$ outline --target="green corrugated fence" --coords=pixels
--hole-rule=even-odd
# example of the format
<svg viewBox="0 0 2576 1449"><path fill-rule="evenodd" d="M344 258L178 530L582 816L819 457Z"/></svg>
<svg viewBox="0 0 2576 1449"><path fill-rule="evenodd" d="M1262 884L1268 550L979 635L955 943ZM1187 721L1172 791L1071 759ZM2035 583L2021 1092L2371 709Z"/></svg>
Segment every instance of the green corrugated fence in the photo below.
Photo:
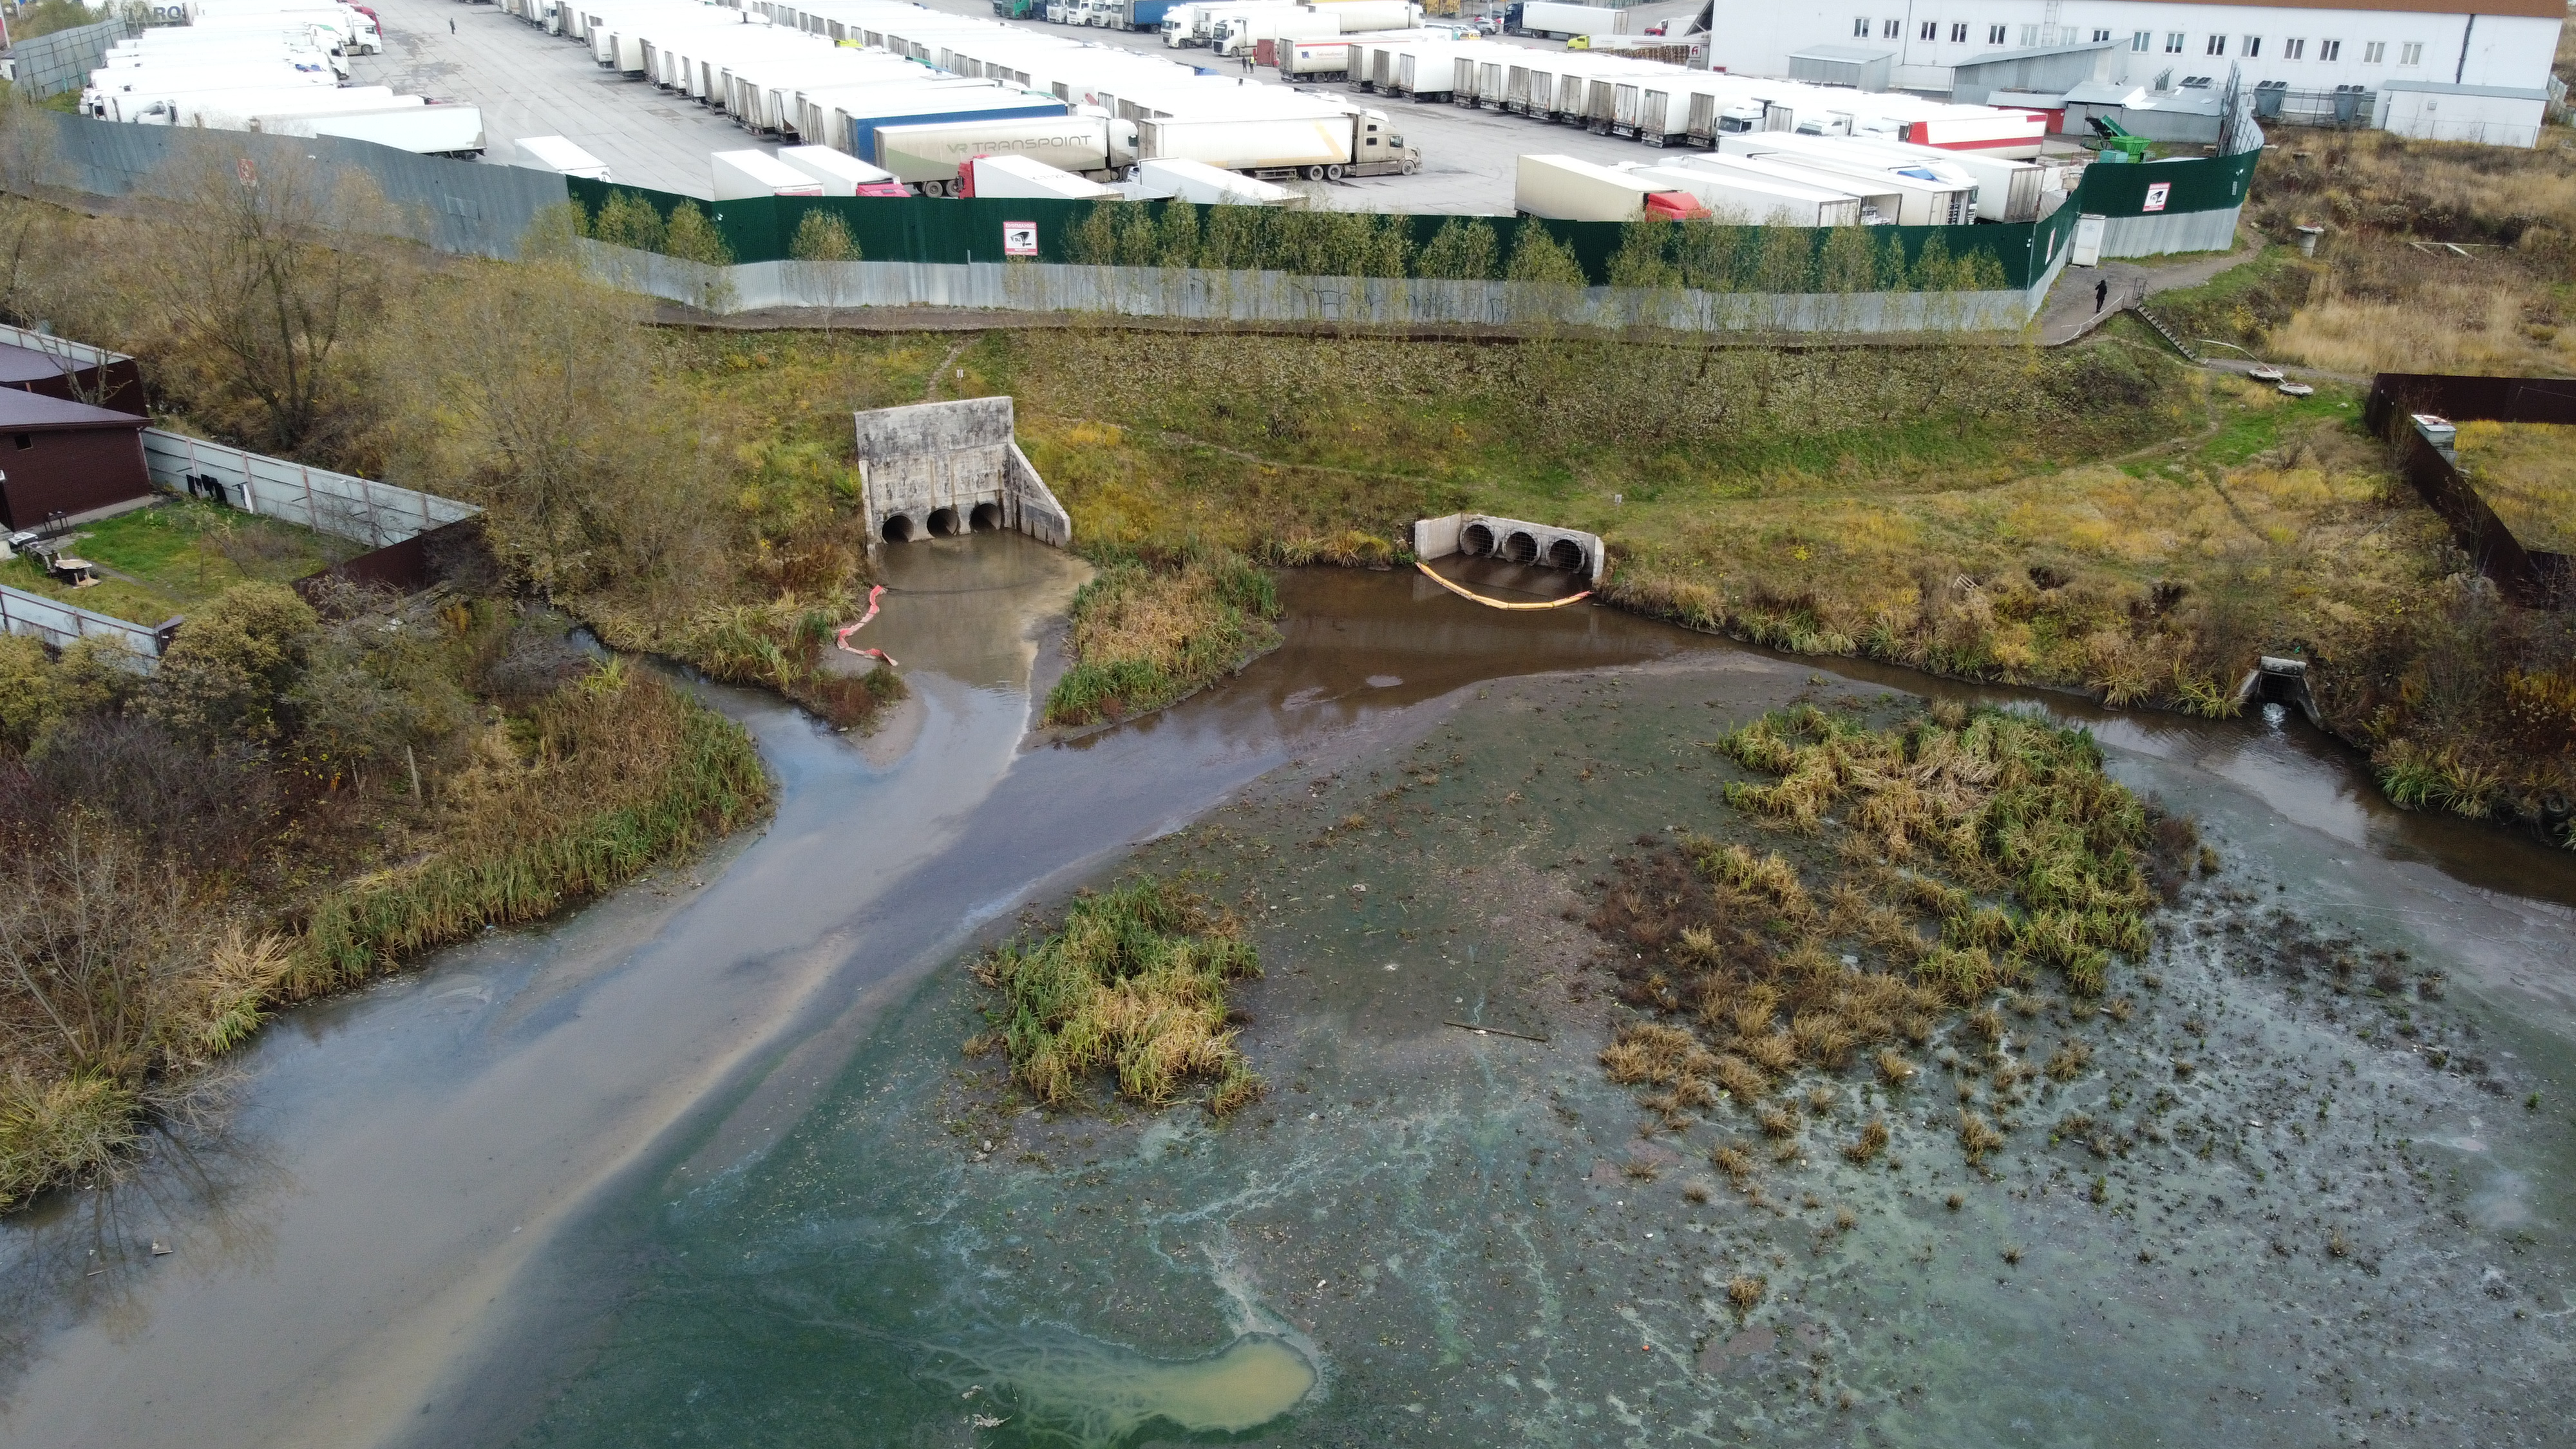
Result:
<svg viewBox="0 0 2576 1449"><path fill-rule="evenodd" d="M2074 203L2035 223L1938 227L1798 228L1575 222L1511 216L1461 217L1202 206L1178 201L1124 202L970 199L769 197L711 203L643 188L573 179L569 191L600 239L687 256L654 238L682 205L699 208L736 262L784 261L808 212L836 215L867 260L957 264L1027 257L1041 262L1212 267L1342 276L1472 276L1438 260L1460 254L1434 246L1446 226L1490 227L1492 246L1468 249L1487 264L1484 276L1502 277L1530 227L1560 244L1591 284L1783 292L1986 290L2029 287L2048 273L2080 212L2120 217L2221 210L2241 205L2257 154L2088 168ZM1033 238L1034 253L1006 249L1006 226L1025 243ZM649 209L652 218L638 234L633 220Z"/></svg>

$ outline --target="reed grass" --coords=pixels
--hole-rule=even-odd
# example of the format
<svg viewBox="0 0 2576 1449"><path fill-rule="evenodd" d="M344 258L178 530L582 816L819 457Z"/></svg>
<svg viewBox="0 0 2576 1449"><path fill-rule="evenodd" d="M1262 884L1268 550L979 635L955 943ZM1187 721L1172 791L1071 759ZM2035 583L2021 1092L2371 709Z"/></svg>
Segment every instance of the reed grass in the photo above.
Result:
<svg viewBox="0 0 2576 1449"><path fill-rule="evenodd" d="M1135 555L1113 555L1102 571L1078 590L1071 605L1067 649L1071 666L1050 692L1044 709L1047 724L1074 726L1124 718L1166 706L1241 668L1249 659L1277 645L1281 636L1270 622L1280 610L1270 576L1237 554L1193 548L1176 559L1158 561Z"/></svg>
<svg viewBox="0 0 2576 1449"><path fill-rule="evenodd" d="M1044 938L1014 940L984 956L972 968L978 980L1002 996L986 1017L1006 1048L1015 1080L1049 1106L1074 1106L1094 1076L1110 1073L1116 1093L1153 1108L1169 1107L1194 1082L1208 1085L1207 1110L1220 1118L1258 1099L1264 1089L1236 1044L1237 1032L1228 1026L1228 984L1260 972L1258 956L1238 921L1176 880L1145 876L1100 892L1079 894L1058 930Z"/></svg>
<svg viewBox="0 0 2576 1449"><path fill-rule="evenodd" d="M1951 1021L1981 1056L1997 1054L2008 1029L2001 1007L2036 1013L2039 999L2021 990L2052 974L2081 1002L2101 994L2116 963L2141 957L2152 944L2150 864L2197 848L2196 833L2158 817L2107 775L2091 736L2000 711L1945 704L1883 728L1810 705L1761 717L1723 736L1713 746L1757 776L1725 787L1728 805L1804 843L1802 852L1764 851L1682 830L1620 861L1591 918L1592 929L1622 945L1619 998L1642 1014L1620 1026L1600 1058L1606 1073L1672 1122L1690 1104L1729 1101L1768 1137L1787 1142L1801 1122L1774 1094L1802 1073L1870 1072L1896 1090L1917 1074L1898 1043L1924 1044ZM2084 1049L2072 1043L2051 1060L2050 1074L2066 1081L2086 1064ZM1844 1152L1863 1163L1886 1145L1883 1125ZM1962 1130L1972 1158L1992 1150L1992 1124ZM1994 1073L1998 1095L2034 1074L2005 1061ZM1974 1064L1946 1049L1965 1077Z"/></svg>
<svg viewBox="0 0 2576 1449"><path fill-rule="evenodd" d="M530 921L631 879L651 866L729 833L766 809L771 790L746 732L648 674L612 667L539 703L524 749L503 729L486 738L482 760L449 788L442 848L428 861L384 871L326 890L307 909L285 993L297 1000L355 984L420 951L463 938L484 927Z"/></svg>

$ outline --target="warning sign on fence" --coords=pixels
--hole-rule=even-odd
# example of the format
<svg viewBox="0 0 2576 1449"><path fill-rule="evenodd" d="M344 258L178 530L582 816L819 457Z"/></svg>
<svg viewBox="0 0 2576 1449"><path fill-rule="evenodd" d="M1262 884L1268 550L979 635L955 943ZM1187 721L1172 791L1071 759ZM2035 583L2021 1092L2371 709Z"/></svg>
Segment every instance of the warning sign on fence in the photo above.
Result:
<svg viewBox="0 0 2576 1449"><path fill-rule="evenodd" d="M2165 209L2172 186L2169 182L2152 183L2147 187L2142 205L2142 212L2160 212Z"/></svg>
<svg viewBox="0 0 2576 1449"><path fill-rule="evenodd" d="M1006 256L1036 256L1039 252L1037 223L1030 221L1005 221L1002 225L1003 249Z"/></svg>

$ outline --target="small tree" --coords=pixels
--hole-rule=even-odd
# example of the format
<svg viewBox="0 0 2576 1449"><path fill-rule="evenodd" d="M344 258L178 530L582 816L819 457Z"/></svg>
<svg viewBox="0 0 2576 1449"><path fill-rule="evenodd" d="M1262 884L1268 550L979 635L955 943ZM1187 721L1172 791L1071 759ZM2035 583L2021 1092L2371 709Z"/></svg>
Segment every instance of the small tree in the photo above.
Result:
<svg viewBox="0 0 2576 1449"><path fill-rule="evenodd" d="M1415 274L1425 278L1471 280L1493 280L1498 269L1500 248L1492 223L1481 217L1468 218L1452 217L1445 220L1430 242L1417 255Z"/></svg>
<svg viewBox="0 0 2576 1449"><path fill-rule="evenodd" d="M666 224L663 251L676 259L696 263L711 269L730 268L734 259L731 248L706 213L692 201L683 201L673 210ZM720 269L698 281L694 303L706 311L719 312L729 309L733 296L731 280Z"/></svg>
<svg viewBox="0 0 2576 1449"><path fill-rule="evenodd" d="M804 296L821 302L827 332L832 327L838 310L844 305L853 283L847 264L862 260L862 253L840 215L819 208L805 211L790 244L791 272Z"/></svg>
<svg viewBox="0 0 2576 1449"><path fill-rule="evenodd" d="M640 195L622 191L613 193L601 205L589 228L589 235L606 244L644 251L662 251L665 244L665 226L660 214Z"/></svg>
<svg viewBox="0 0 2576 1449"><path fill-rule="evenodd" d="M1541 221L1526 218L1520 223L1505 278L1512 284L1513 311L1524 318L1534 314L1549 320L1562 318L1588 281L1570 246L1557 239Z"/></svg>
<svg viewBox="0 0 2576 1449"><path fill-rule="evenodd" d="M316 439L342 386L347 337L377 315L385 289L384 247L359 243L350 233L392 233L381 195L361 172L338 178L299 160L270 157L265 163L210 146L196 151L193 172L184 176L172 227L178 255L169 277L169 296L180 328L212 352L230 389L247 396L265 416L269 445L291 454Z"/></svg>

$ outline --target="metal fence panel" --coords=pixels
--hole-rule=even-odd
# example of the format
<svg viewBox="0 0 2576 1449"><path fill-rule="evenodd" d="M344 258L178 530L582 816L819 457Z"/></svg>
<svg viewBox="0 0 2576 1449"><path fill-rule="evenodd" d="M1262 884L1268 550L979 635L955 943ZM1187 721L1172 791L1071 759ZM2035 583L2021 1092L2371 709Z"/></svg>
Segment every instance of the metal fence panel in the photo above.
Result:
<svg viewBox="0 0 2576 1449"><path fill-rule="evenodd" d="M2034 312L2069 254L2062 241L2032 286L1988 291L1779 294L1606 287L1548 287L1502 281L1304 276L1290 273L1036 263L766 262L718 268L592 242L581 243L596 276L621 288L719 311L779 307L939 307L1058 313L1185 317L1236 322L1407 326L1505 326L1549 323L1590 327L1639 326L1717 332L1869 333L2019 329Z"/></svg>
<svg viewBox="0 0 2576 1449"><path fill-rule="evenodd" d="M125 645L140 667L158 659L164 643L155 629L13 588L0 585L0 632L35 636L60 649L86 637L108 636Z"/></svg>
<svg viewBox="0 0 2576 1449"><path fill-rule="evenodd" d="M252 133L118 123L89 117L47 115L55 125L56 183L101 196L142 195L184 201L187 187L203 169L249 160L256 170L315 163L335 174L362 174L371 177L395 212L392 231L446 252L510 258L540 211L566 202L565 178L555 173L415 154L368 142L329 137L299 138Z"/></svg>
<svg viewBox="0 0 2576 1449"><path fill-rule="evenodd" d="M481 509L461 502L147 427L142 434L147 468L154 485L176 492L201 494L217 488L224 503L258 515L274 517L376 549L479 514Z"/></svg>
<svg viewBox="0 0 2576 1449"><path fill-rule="evenodd" d="M133 27L121 17L21 40L13 39L9 52L16 63L13 88L35 101L84 87L91 72L99 68L109 47L133 34Z"/></svg>

